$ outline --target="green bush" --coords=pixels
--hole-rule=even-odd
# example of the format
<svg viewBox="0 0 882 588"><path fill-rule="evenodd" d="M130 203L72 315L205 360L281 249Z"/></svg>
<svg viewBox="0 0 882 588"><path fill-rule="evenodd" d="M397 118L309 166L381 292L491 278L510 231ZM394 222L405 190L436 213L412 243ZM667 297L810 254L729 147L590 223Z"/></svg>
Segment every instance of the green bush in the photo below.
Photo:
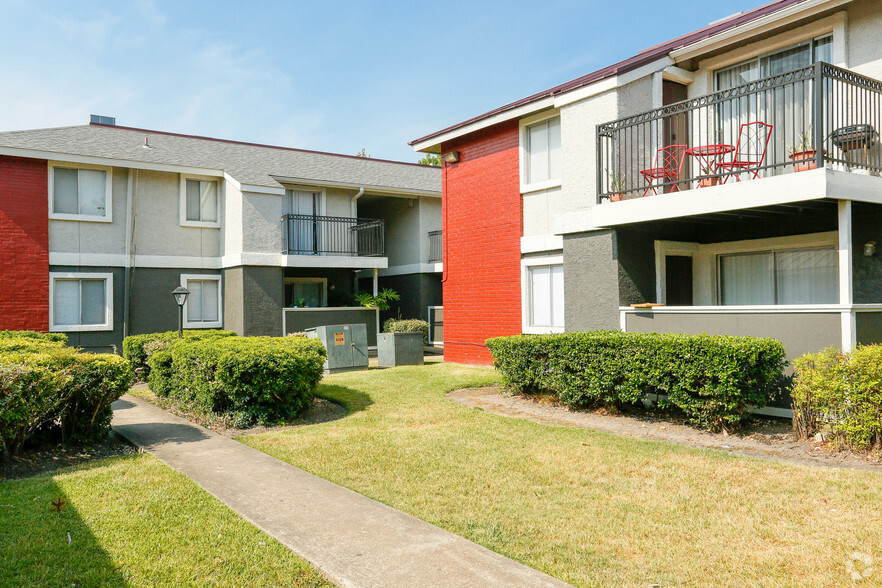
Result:
<svg viewBox="0 0 882 588"><path fill-rule="evenodd" d="M132 378L129 362L115 355L83 353L76 349L62 346L60 342L35 339L7 339L0 340L0 448L5 458L18 452L31 437L42 439L46 443L62 442L89 443L100 441L109 433L112 413L110 405L128 389Z"/></svg>
<svg viewBox="0 0 882 588"><path fill-rule="evenodd" d="M47 333L32 331L14 331L7 330L3 331L0 331L0 339L13 338L24 338L58 342L64 345L68 343L68 338L66 334L62 333Z"/></svg>
<svg viewBox="0 0 882 588"><path fill-rule="evenodd" d="M155 341L164 341L169 342L178 339L178 330L165 332L134 335L126 337L123 341L123 357L131 362L135 374L143 381L148 381L149 373L149 353L145 346ZM182 332L185 339L200 339L235 336L235 332L229 331L200 329L202 330L186 330Z"/></svg>
<svg viewBox="0 0 882 588"><path fill-rule="evenodd" d="M398 332L423 332L423 343L428 345L428 339L429 323L419 319L401 319L389 318L383 324L383 332L393 333Z"/></svg>
<svg viewBox="0 0 882 588"><path fill-rule="evenodd" d="M269 424L294 418L311 403L315 388L321 379L326 351L319 340L297 337L225 337L199 340L191 339L170 342L165 349L157 349L150 358L150 389L158 395L171 398L202 411L231 414L239 427L250 426L256 423Z"/></svg>
<svg viewBox="0 0 882 588"><path fill-rule="evenodd" d="M795 361L796 372L792 394L794 418L794 426L801 438L807 438L818 433L828 435L837 443L860 449L882 446L882 347L875 345L859 346L851 353L845 354L835 348L828 348L816 354L806 354Z"/></svg>
<svg viewBox="0 0 882 588"><path fill-rule="evenodd" d="M555 395L566 405L578 407L639 405L649 395L665 395L662 403L682 409L692 424L717 430L735 428L747 417L751 408L765 406L779 391L781 375L785 364L785 352L782 343L772 339L724 336L624 333L616 330L548 335L525 335L489 339L486 343L494 358L494 364L510 388L523 393L547 392Z"/></svg>

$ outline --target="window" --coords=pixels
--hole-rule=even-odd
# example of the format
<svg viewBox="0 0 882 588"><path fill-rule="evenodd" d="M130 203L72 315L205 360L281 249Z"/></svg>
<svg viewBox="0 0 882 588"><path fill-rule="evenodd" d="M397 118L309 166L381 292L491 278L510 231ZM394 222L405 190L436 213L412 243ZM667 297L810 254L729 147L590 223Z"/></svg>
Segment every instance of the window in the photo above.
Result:
<svg viewBox="0 0 882 588"><path fill-rule="evenodd" d="M327 306L327 278L285 278L285 307L322 307Z"/></svg>
<svg viewBox="0 0 882 588"><path fill-rule="evenodd" d="M524 166L524 184L531 185L560 181L561 176L561 134L560 117L556 117L525 127L523 141Z"/></svg>
<svg viewBox="0 0 882 588"><path fill-rule="evenodd" d="M111 222L111 168L76 168L51 166L49 179L50 187L50 218L62 220L70 220Z"/></svg>
<svg viewBox="0 0 882 588"><path fill-rule="evenodd" d="M50 273L50 331L102 331L113 330L112 289L112 273Z"/></svg>
<svg viewBox="0 0 882 588"><path fill-rule="evenodd" d="M222 328L222 316L221 277L209 275L181 275L181 284L190 291L190 293L184 306L184 328Z"/></svg>
<svg viewBox="0 0 882 588"><path fill-rule="evenodd" d="M550 265L548 266L533 266L527 268L529 292L529 327L550 327L562 329L564 325L564 298L563 265Z"/></svg>
<svg viewBox="0 0 882 588"><path fill-rule="evenodd" d="M218 184L217 180L186 178L182 178L181 217L181 225L186 226L209 227L219 227L219 207Z"/></svg>
<svg viewBox="0 0 882 588"><path fill-rule="evenodd" d="M837 256L835 248L813 248L727 255L719 255L720 302L724 305L751 305L834 304L838 302Z"/></svg>
<svg viewBox="0 0 882 588"><path fill-rule="evenodd" d="M776 75L821 61L832 62L832 36L828 35L813 39L791 47L745 61L716 72L716 90L724 90L751 82L766 77Z"/></svg>

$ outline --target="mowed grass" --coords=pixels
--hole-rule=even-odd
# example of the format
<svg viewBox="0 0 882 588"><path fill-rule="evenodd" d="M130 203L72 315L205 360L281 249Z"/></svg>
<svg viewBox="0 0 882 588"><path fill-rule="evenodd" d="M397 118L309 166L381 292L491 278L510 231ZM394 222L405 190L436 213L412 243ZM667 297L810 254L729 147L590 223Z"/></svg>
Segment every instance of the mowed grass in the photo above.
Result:
<svg viewBox="0 0 882 588"><path fill-rule="evenodd" d="M490 369L435 363L424 365L326 376L318 394L346 405L352 412L339 421L239 438L243 442L304 469L484 545L493 550L576 585L646 586L650 584L704 586L851 585L849 563L860 572L867 565L851 557L856 552L872 556L877 566L871 583L882 582L882 475L868 472L802 467L737 457L725 452L694 449L573 428L543 425L456 405L443 397L446 391L496 382L498 376Z"/></svg>
<svg viewBox="0 0 882 588"><path fill-rule="evenodd" d="M112 458L38 477L0 483L0 586L56 587L69 586L330 586L309 565L185 478L149 455ZM66 501L60 513L49 503L60 498Z"/></svg>

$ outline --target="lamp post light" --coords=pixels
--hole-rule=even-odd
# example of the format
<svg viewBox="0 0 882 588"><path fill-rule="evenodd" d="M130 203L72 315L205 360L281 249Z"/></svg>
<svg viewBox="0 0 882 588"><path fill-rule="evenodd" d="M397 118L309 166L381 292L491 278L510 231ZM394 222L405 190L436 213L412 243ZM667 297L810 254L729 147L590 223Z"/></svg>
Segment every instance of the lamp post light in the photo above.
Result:
<svg viewBox="0 0 882 588"><path fill-rule="evenodd" d="M184 286L178 286L172 293L179 308L179 319L178 323L179 329L179 338L182 338L183 320L183 308L190 293Z"/></svg>

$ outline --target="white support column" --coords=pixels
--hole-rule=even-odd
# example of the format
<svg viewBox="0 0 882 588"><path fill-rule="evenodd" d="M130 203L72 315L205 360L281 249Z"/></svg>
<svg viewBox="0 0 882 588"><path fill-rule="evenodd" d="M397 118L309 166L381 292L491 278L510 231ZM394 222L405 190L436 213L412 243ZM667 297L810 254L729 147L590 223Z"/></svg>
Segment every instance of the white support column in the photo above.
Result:
<svg viewBox="0 0 882 588"><path fill-rule="evenodd" d="M378 268L373 268L373 295L375 298L378 294ZM375 312L376 326L376 332L378 336L381 331L380 322L380 312L378 307Z"/></svg>
<svg viewBox="0 0 882 588"><path fill-rule="evenodd" d="M855 313L853 309L853 284L852 259L853 255L852 240L852 202L848 200L838 200L838 254L839 276L839 303L847 308L841 312L841 324L842 352L850 352L856 344L856 336Z"/></svg>

